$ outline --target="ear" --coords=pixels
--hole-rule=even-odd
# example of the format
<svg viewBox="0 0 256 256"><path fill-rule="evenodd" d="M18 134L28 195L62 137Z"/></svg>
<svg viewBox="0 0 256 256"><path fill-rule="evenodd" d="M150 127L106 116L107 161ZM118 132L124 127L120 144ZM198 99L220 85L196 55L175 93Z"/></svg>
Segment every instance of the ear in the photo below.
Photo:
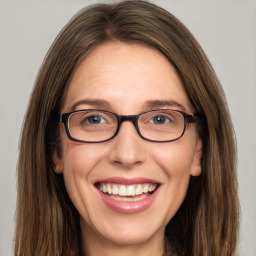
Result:
<svg viewBox="0 0 256 256"><path fill-rule="evenodd" d="M56 146L54 150L53 149L52 159L55 173L58 174L62 174L63 172L63 162L60 156L57 151L57 150Z"/></svg>
<svg viewBox="0 0 256 256"><path fill-rule="evenodd" d="M198 137L197 138L195 148L194 154L192 162L190 171L190 175L194 176L198 176L201 175L202 171L202 167L201 162L203 146L202 140Z"/></svg>

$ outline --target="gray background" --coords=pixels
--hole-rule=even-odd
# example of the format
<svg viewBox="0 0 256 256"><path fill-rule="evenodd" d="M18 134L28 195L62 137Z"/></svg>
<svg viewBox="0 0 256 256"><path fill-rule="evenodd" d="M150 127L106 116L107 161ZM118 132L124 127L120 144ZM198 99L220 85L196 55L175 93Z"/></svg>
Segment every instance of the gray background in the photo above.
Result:
<svg viewBox="0 0 256 256"><path fill-rule="evenodd" d="M239 255L250 256L256 255L256 226L255 222L256 202L255 198L256 192L255 183L256 171L256 137L255 133L256 121L256 0L250 0L164 0L153 0L152 2L164 7L180 19L191 31L201 44L212 63L223 85L227 98L237 137L238 149L238 168L239 190L242 211L240 240L239 247ZM25 111L37 72L44 57L53 40L62 27L66 24L73 14L86 5L97 2L92 0L46 0L42 1L34 0L0 0L0 116L1 120L0 133L1 138L0 149L0 197L1 201L0 220L0 255L12 255L12 244L14 229L14 220L16 197L16 164L18 152L19 135Z"/></svg>

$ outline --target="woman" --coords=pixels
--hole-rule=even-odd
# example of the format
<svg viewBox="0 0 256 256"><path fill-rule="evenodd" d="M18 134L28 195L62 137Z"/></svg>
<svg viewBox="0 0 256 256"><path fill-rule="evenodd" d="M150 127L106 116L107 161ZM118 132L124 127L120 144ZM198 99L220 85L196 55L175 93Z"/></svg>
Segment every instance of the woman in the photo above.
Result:
<svg viewBox="0 0 256 256"><path fill-rule="evenodd" d="M215 73L200 46L188 30L173 16L161 8L143 1L126 1L113 5L98 5L87 8L78 13L61 32L50 49L39 72L25 120L22 135L18 171L18 198L15 255L146 255L235 255L238 225L238 206L235 162L236 158L233 131L224 95Z"/></svg>

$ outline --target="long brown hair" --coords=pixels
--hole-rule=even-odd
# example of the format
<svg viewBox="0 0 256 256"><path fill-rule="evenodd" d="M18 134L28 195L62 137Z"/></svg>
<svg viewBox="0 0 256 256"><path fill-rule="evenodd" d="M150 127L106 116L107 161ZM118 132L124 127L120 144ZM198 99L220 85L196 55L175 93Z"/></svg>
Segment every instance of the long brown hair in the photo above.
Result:
<svg viewBox="0 0 256 256"><path fill-rule="evenodd" d="M157 49L162 52L179 73L188 96L197 113L205 115L205 124L200 131L204 142L202 164L203 171L201 176L191 179L187 195L179 210L167 226L166 231L166 236L172 248L176 249L177 255L208 256L234 256L237 244L239 220L239 206L237 192L236 167L236 149L233 129L223 91L214 71L200 46L193 36L177 18L159 7L144 1L125 1L117 4L99 4L81 10L62 30L48 52L37 77L26 115L20 145L20 152L18 166L18 188L17 215L15 243L15 255L48 255L52 256L63 255L71 256L80 254L80 238L79 217L66 192L62 177L54 173L51 157L52 150L58 143L58 130L50 121L52 115L60 110L68 84L78 65L87 54L99 45L110 40L132 43L146 44Z"/></svg>

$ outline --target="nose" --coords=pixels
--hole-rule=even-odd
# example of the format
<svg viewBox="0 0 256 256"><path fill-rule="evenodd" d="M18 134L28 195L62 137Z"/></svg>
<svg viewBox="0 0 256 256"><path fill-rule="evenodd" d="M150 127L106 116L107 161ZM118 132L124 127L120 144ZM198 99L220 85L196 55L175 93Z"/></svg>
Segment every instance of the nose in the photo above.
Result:
<svg viewBox="0 0 256 256"><path fill-rule="evenodd" d="M147 142L140 137L137 132L132 122L128 121L123 121L119 131L115 138L112 139L113 146L110 155L110 160L112 164L116 164L126 168L132 168L133 166L141 164L145 161L146 157L145 145Z"/></svg>

